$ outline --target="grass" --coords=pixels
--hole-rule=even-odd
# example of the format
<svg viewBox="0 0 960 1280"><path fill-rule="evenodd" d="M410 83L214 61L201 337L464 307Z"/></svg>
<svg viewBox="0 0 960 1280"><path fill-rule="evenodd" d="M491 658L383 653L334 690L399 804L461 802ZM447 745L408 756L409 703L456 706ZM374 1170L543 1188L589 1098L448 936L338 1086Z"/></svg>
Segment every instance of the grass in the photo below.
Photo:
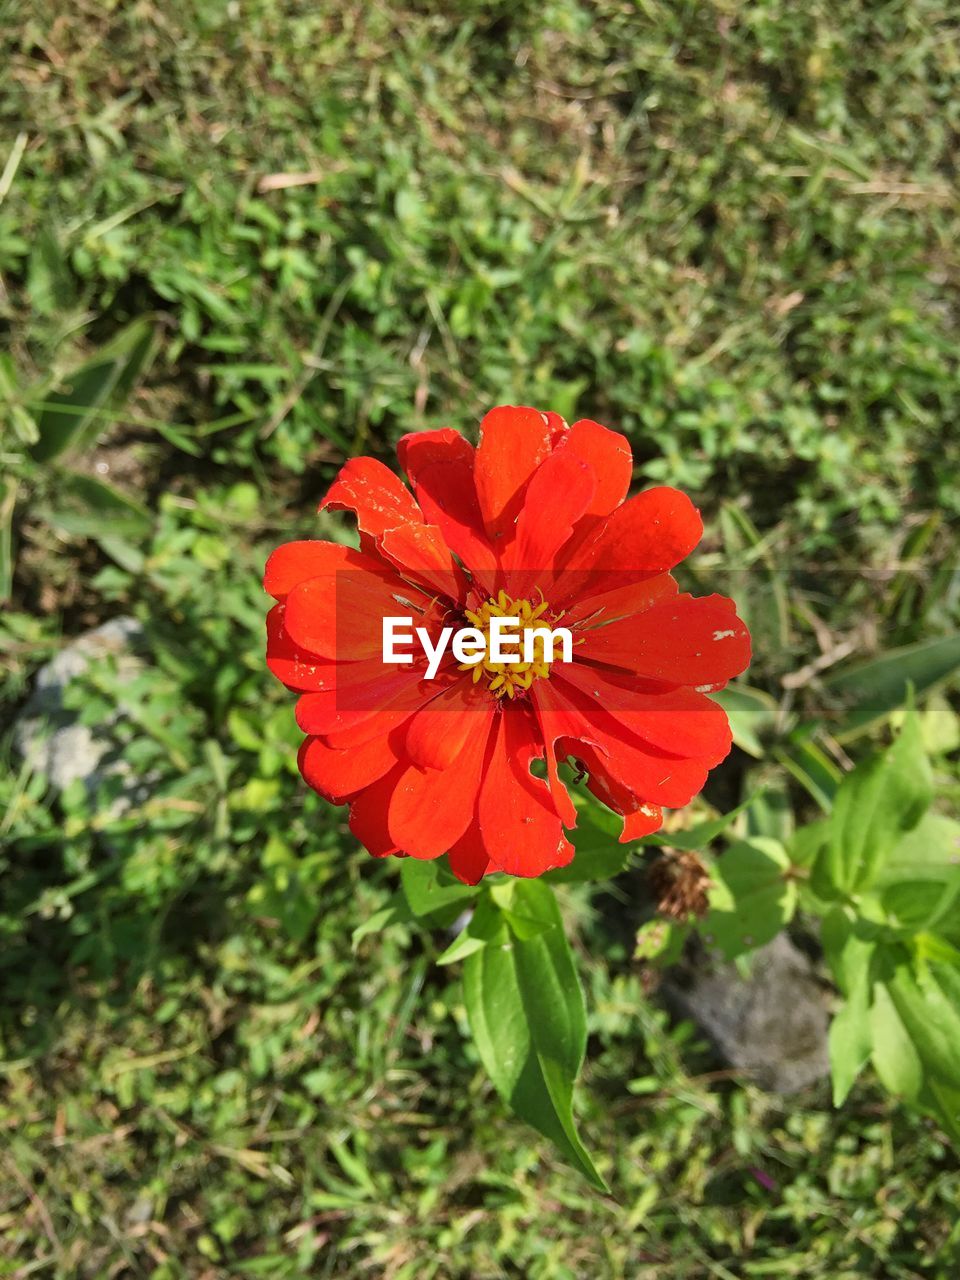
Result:
<svg viewBox="0 0 960 1280"><path fill-rule="evenodd" d="M631 435L639 483L666 480L690 491L708 519L707 555L729 551L721 511L749 514L790 594L788 634L765 644L750 679L774 693L829 640L867 652L941 634L959 620L950 522L959 512L955 153L960 116L960 32L949 6L924 0L810 5L547 0L302 5L290 0L181 0L177 5L0 1L2 165L12 153L0 203L0 327L29 409L72 364L140 315L155 315L161 342L147 379L82 462L148 508L151 527L130 556L66 529L52 474L28 462L9 418L0 420L0 458L22 484L14 516L15 590L0 622L4 722L13 722L37 666L68 637L109 616L132 614L144 623L147 662L132 686L105 667L74 695L91 721L127 708L113 730L121 753L152 794L124 817L109 816L109 791L52 796L5 745L0 974L0 1274L75 1277L534 1277L952 1277L960 1259L957 1162L934 1127L892 1105L868 1079L835 1114L825 1085L782 1100L726 1078L689 1030L656 1011L630 949L643 895L638 879L563 898L587 980L592 1036L580 1121L614 1195L595 1196L503 1111L466 1040L457 974L431 964L445 941L397 929L350 948L351 931L384 903L397 877L355 849L340 818L298 783L290 701L263 677L259 570L275 541L333 526L310 513L342 457L364 450L385 457L404 430L476 420L490 403L525 402L598 419ZM890 568L920 549L924 568L900 578ZM789 697L814 708L816 682ZM958 787L955 747L941 767ZM719 790L739 785L741 758Z"/></svg>

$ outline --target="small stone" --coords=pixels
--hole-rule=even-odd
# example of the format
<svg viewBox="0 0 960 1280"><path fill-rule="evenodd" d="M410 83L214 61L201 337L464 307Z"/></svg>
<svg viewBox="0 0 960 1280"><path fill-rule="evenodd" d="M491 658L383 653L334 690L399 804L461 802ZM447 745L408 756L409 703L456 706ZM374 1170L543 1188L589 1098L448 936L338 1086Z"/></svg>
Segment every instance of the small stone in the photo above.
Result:
<svg viewBox="0 0 960 1280"><path fill-rule="evenodd" d="M827 998L824 988L817 982L810 960L782 933L771 942L749 955L750 977L745 981L733 964L706 965L702 952L695 970L668 979L659 990L680 1015L694 1020L712 1041L721 1057L731 1066L752 1077L759 1086L771 1092L789 1094L829 1075Z"/></svg>
<svg viewBox="0 0 960 1280"><path fill-rule="evenodd" d="M133 651L143 634L140 624L131 617L119 617L104 624L70 643L37 673L34 691L16 723L14 741L19 753L32 769L44 775L54 789L61 792L79 779L92 795L104 780L118 777L124 780L125 794L120 795L111 810L116 817L137 802L139 787L122 759L106 759L116 748L111 730L124 714L119 704L105 721L96 725L81 724L78 712L65 706L65 692L73 681L83 676L95 663L109 659L116 662L121 676L132 677L143 665Z"/></svg>

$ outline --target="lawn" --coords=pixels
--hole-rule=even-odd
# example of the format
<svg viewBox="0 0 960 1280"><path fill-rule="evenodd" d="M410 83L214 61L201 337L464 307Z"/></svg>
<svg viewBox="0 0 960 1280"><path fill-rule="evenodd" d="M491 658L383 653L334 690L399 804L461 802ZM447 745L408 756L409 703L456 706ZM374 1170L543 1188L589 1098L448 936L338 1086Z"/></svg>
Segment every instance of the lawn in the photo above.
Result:
<svg viewBox="0 0 960 1280"><path fill-rule="evenodd" d="M960 1266L957 1151L934 1121L892 1101L869 1071L835 1111L828 1081L787 1097L726 1073L694 1027L669 1017L633 944L647 901L640 864L606 885L562 887L560 901L585 983L591 1045L577 1100L579 1127L612 1192L596 1193L497 1098L467 1034L459 967L434 965L450 937L404 924L351 941L396 889L398 862L372 860L298 776L292 700L264 671L262 567L269 550L288 537L343 536L343 520L314 510L342 460L361 452L389 461L404 432L453 424L470 432L491 404L528 404L602 422L631 438L637 486L669 482L692 495L708 527L692 580L751 604L756 656L747 678L786 716L826 724L817 748L840 770L888 734L880 719L835 744L826 674L902 646L937 641L960 626L960 372L958 368L960 23L935 0L760 1L356 0L0 1L0 588L11 583L0 621L0 1275L177 1280L370 1276L399 1280L954 1277ZM16 753L13 731L39 667L83 631L120 616L138 620L142 660L134 673L104 659L68 695L84 721L108 725L126 773L56 791ZM817 812L809 781L781 768L762 743L722 766L701 805L727 811L762 777L773 778L800 823ZM943 811L960 801L957 677L922 694ZM132 375L85 418L56 400L77 368L118 350ZM42 458L32 438L54 416L68 451Z"/></svg>

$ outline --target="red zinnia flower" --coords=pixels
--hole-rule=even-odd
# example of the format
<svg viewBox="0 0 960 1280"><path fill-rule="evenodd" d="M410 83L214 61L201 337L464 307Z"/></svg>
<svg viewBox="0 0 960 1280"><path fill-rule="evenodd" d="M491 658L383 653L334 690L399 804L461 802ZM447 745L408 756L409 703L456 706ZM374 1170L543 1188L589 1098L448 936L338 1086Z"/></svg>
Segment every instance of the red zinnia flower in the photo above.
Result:
<svg viewBox="0 0 960 1280"><path fill-rule="evenodd" d="M662 808L686 805L731 748L727 715L708 697L749 664L749 636L730 599L682 595L669 572L699 543L703 523L687 496L663 486L626 499L633 464L627 439L588 419L572 424L527 407L499 407L484 417L476 450L453 429L407 435L397 450L416 497L385 465L366 457L346 463L320 507L356 514L361 549L316 540L287 543L270 556L263 585L278 602L268 617L268 668L299 695L297 721L307 735L298 760L305 781L332 803L350 803L350 829L372 854L432 859L448 852L451 869L461 880L475 884L488 870L533 877L570 861L574 851L563 830L576 826L576 810L560 776L560 763L573 756L593 794L623 817L622 841L648 835L662 824ZM435 679L428 681L422 653L409 665L384 665L381 620L406 613L435 640L443 626L489 628L491 616L509 614L526 626L566 626L574 639L571 662L547 661L541 641L530 662L506 666L487 660L467 669L447 650ZM543 760L539 777L529 767Z"/></svg>

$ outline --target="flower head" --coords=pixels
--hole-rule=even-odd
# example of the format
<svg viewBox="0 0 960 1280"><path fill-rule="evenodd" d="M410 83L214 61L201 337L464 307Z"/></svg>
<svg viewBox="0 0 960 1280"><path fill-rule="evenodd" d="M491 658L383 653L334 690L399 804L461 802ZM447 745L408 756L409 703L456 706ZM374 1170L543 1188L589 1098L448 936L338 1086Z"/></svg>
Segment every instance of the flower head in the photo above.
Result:
<svg viewBox="0 0 960 1280"><path fill-rule="evenodd" d="M565 833L576 825L576 810L563 777L572 758L591 792L623 818L622 841L643 837L661 826L663 809L687 805L731 747L726 713L708 697L749 664L750 638L730 599L682 595L670 572L695 547L703 531L699 514L685 494L664 486L627 498L633 463L627 439L588 419L573 424L526 407L500 407L485 415L476 449L452 429L407 435L399 443L399 457L413 492L385 465L366 457L345 464L320 506L355 513L360 549L322 541L289 542L269 559L263 584L278 603L268 617L267 666L298 697L297 721L307 736L298 758L305 781L330 801L350 804L350 829L371 853L431 859L448 852L451 869L463 880L474 884L489 870L530 877L569 862L575 852ZM469 629L476 650L467 661L446 648L431 679L425 650L401 665L384 663L384 619L408 616L438 655L450 629ZM489 642L503 619L513 618L515 661L498 661ZM569 655L549 639L559 627L570 634Z"/></svg>

